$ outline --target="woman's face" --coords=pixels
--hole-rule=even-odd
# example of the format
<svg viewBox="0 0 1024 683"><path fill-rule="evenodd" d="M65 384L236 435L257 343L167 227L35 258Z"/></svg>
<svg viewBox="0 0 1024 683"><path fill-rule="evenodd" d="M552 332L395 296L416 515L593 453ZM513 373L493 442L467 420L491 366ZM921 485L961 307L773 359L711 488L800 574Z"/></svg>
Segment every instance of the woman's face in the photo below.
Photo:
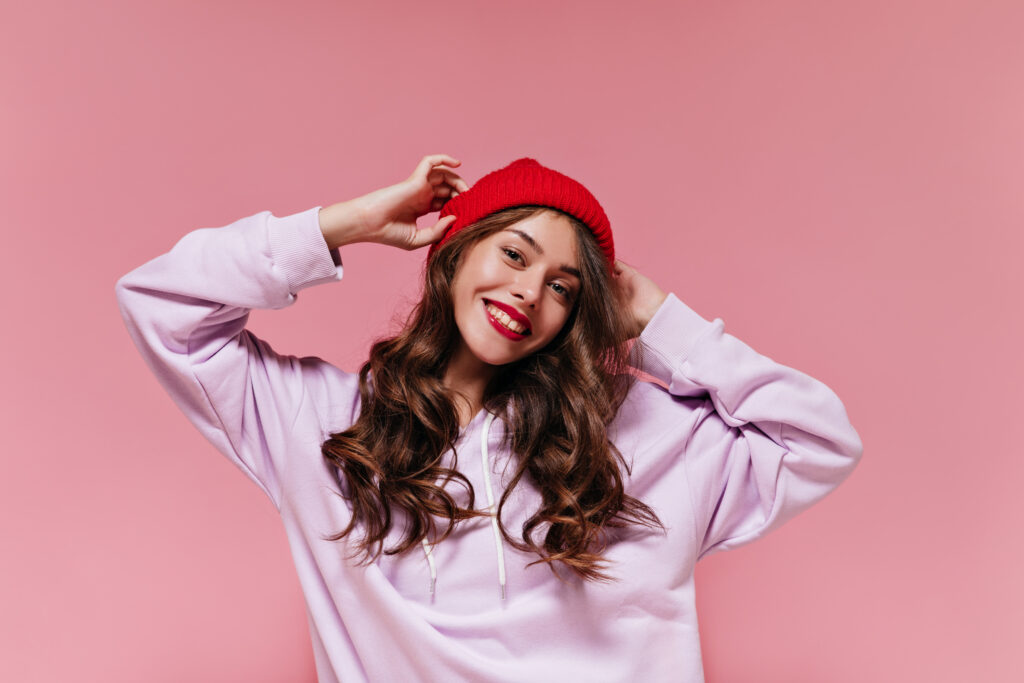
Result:
<svg viewBox="0 0 1024 683"><path fill-rule="evenodd" d="M518 360L546 346L561 330L571 312L580 287L575 230L565 216L543 211L503 229L473 244L464 254L451 286L455 321L461 337L455 357L468 361L470 356L489 365L504 365Z"/></svg>

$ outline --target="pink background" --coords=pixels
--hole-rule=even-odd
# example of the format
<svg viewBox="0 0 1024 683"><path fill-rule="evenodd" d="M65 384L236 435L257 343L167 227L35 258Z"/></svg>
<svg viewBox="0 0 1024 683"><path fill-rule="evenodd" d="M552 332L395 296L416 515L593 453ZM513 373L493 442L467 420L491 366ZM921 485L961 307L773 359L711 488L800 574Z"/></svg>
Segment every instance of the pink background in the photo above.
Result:
<svg viewBox="0 0 1024 683"><path fill-rule="evenodd" d="M265 209L283 215L353 197L405 178L424 154L444 152L460 158L467 181L523 155L582 180L606 206L622 257L763 353L825 381L840 395L867 448L859 470L822 503L756 544L708 558L696 569L705 666L709 682L1019 681L1024 612L1020 433L1024 134L1024 12L1017 2L515 2L108 2L7 3L0 32L4 325L2 477L0 481L0 681L313 681L315 677L303 602L279 520L266 498L187 423L139 358L118 315L113 284L124 273L161 253L191 229L221 225ZM293 308L254 312L250 326L282 352L324 357L351 371L414 291L422 253L361 244L345 249L346 280L306 291Z"/></svg>

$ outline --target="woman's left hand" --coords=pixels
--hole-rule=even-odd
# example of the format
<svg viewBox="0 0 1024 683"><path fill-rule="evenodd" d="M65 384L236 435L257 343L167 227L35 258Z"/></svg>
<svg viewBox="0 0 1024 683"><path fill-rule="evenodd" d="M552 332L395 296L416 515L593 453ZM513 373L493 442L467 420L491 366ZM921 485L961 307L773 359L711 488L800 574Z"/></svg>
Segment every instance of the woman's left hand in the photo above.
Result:
<svg viewBox="0 0 1024 683"><path fill-rule="evenodd" d="M633 325L628 338L633 338L640 335L667 297L666 293L659 288L653 281L621 260L616 259L613 275L613 282L617 289L622 305L632 312Z"/></svg>

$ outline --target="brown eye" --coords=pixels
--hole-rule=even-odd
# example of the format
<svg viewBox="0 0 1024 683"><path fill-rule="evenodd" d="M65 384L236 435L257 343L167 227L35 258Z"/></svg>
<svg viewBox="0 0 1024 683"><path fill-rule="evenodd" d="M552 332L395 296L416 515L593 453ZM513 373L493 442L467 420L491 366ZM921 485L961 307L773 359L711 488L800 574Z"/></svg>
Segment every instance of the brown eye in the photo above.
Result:
<svg viewBox="0 0 1024 683"><path fill-rule="evenodd" d="M508 248L502 248L503 252L507 255L514 260L517 258L521 261L522 257L518 252L512 249Z"/></svg>

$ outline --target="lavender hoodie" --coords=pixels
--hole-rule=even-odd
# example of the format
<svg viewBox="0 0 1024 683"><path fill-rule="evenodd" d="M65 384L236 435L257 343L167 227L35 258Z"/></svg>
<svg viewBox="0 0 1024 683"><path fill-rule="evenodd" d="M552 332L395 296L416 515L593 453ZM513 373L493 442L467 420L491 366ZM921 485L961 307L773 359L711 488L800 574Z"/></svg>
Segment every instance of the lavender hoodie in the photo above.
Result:
<svg viewBox="0 0 1024 683"><path fill-rule="evenodd" d="M722 320L707 321L671 293L640 336L642 369L665 384L637 382L609 428L609 435L633 468L625 490L653 508L668 531L628 528L615 534L606 554L617 583L560 582L544 564L525 566L538 557L509 547L496 533L492 517L465 522L446 540L363 566L346 559L349 543L323 540L344 527L351 516L321 456L321 442L351 424L359 414L358 377L319 358L281 355L245 328L250 309L278 309L294 304L301 289L342 280L340 251L329 249L318 226L319 206L284 218L264 211L219 228L201 228L184 235L171 250L123 276L116 284L117 301L130 335L156 378L199 431L266 493L281 515L305 599L320 683L372 681L589 681L704 681L694 591L694 565L701 557L752 542L824 497L849 475L861 458L862 444L837 396L823 383L761 355L725 331ZM481 410L462 431L454 449L444 457L471 481L480 507L498 500L513 471L503 420ZM513 535L540 504L539 493L524 479L504 507L502 521Z"/></svg>

